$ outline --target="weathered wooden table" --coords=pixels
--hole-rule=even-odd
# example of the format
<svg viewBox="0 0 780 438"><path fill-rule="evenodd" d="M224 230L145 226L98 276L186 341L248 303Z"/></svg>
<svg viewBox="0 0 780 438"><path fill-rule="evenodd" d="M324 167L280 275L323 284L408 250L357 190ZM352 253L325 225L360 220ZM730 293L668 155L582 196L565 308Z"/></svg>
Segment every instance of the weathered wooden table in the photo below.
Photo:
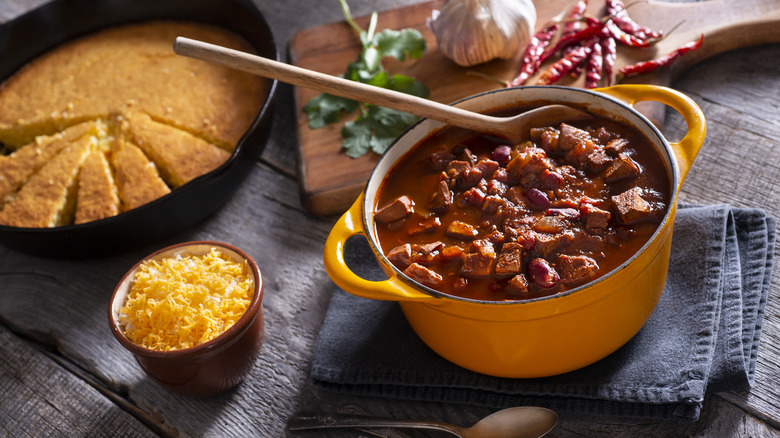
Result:
<svg viewBox="0 0 780 438"><path fill-rule="evenodd" d="M37 258L0 247L0 436L172 436L287 436L286 419L300 410L331 412L350 405L373 415L437 419L467 426L491 411L486 408L344 396L313 389L308 380L315 339L334 287L323 269L321 255L324 241L335 217L313 218L301 208L296 177L294 105L291 88L282 85L272 137L261 159L236 195L220 211L193 228L154 245L98 259L72 261ZM265 279L266 338L261 355L247 381L226 395L204 400L182 398L168 393L149 380L107 331L106 310L113 285L138 258L164 245L190 239L212 239L237 243L256 258ZM702 62L677 79L672 85L697 100L707 117L709 134L681 192L682 202L727 203L737 206L761 207L780 217L780 46L775 44L728 52ZM780 436L780 276L775 272L769 296L754 385L750 391L717 393L708 397L702 417L697 423L640 422L611 418L562 417L552 436ZM297 30L342 19L337 2L277 1L255 0L273 28L281 52ZM42 0L5 0L0 3L0 21L7 21L46 1ZM353 2L354 15L410 4L416 0ZM663 131L672 139L685 132L685 123L679 115L669 111ZM361 432L343 431L338 436L360 436ZM298 436L326 436L312 431Z"/></svg>

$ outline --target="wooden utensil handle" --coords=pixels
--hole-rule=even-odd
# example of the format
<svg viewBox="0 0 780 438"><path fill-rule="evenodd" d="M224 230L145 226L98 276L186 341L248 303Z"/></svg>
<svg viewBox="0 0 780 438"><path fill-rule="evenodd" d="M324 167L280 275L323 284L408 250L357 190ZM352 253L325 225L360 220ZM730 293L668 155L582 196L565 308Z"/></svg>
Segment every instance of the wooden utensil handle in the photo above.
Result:
<svg viewBox="0 0 780 438"><path fill-rule="evenodd" d="M183 37L177 37L174 44L174 52L181 55L211 62L239 70L299 86L310 88L323 92L401 111L454 125L479 131L485 124L500 123L500 119L476 113L415 96L325 74L239 51Z"/></svg>

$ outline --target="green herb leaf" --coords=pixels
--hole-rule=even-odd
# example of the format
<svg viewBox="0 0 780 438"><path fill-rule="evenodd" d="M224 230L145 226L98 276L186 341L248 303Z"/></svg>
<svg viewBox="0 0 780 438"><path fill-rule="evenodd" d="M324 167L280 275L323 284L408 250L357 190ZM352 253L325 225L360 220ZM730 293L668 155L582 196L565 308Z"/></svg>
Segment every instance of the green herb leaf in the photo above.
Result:
<svg viewBox="0 0 780 438"><path fill-rule="evenodd" d="M304 106L303 109L309 120L308 124L311 129L317 129L326 126L327 124L337 122L340 118L342 111L349 113L354 112L358 106L358 102L353 100L324 93L323 93L309 100Z"/></svg>
<svg viewBox="0 0 780 438"><path fill-rule="evenodd" d="M366 153L369 149L377 154L382 154L393 141L409 126L417 120L417 116L395 110L369 104L366 114L360 116L354 121L346 123L341 132L343 139L342 147L347 155L353 158L359 157Z"/></svg>
<svg viewBox="0 0 780 438"><path fill-rule="evenodd" d="M391 56L401 61L420 58L426 50L426 42L419 31L413 29L391 30L390 28L376 34L377 14L373 13L367 30L361 29L352 18L346 0L339 0L341 4L346 20L357 34L363 47L360 56L348 65L343 77L347 79L426 98L429 93L426 86L413 78L399 74L391 75L385 70L381 62L383 57ZM370 150L381 155L390 143L412 123L417 120L416 116L398 111L367 104L361 104L356 101L327 94L322 94L308 101L303 109L309 119L309 128L316 129L338 121L343 113L352 113L361 107L361 114L354 121L346 123L340 132L343 138L342 147L347 155L354 158L364 155Z"/></svg>
<svg viewBox="0 0 780 438"><path fill-rule="evenodd" d="M373 40L373 44L378 50L381 56L391 56L400 61L404 61L407 56L413 59L419 59L424 53L426 49L426 42L421 33L415 29L403 29L399 31L390 29L386 29L375 36Z"/></svg>

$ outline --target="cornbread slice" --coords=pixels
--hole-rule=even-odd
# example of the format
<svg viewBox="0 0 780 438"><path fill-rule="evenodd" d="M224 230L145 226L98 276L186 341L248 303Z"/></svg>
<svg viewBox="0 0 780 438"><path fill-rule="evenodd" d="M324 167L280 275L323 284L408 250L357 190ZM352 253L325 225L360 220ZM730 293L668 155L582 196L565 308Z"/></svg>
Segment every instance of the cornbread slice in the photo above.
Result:
<svg viewBox="0 0 780 438"><path fill-rule="evenodd" d="M121 210L126 211L138 207L170 193L170 189L160 177L155 166L137 146L127 142L120 136L117 140L111 155L115 171L115 177L121 205Z"/></svg>
<svg viewBox="0 0 780 438"><path fill-rule="evenodd" d="M74 124L88 120L107 117L114 112L130 109L145 111L154 119L187 131L229 150L235 146L263 105L269 81L257 76L174 54L172 45L178 35L250 52L254 51L244 39L228 30L203 24L164 20L157 20L111 28L66 43L28 63L0 86L0 141L12 150L30 142L35 136L52 134Z"/></svg>
<svg viewBox="0 0 780 438"><path fill-rule="evenodd" d="M177 188L197 177L213 170L226 161L229 157L230 153L210 143L187 132L153 120L147 114L139 112L126 112L121 116L120 129L121 134L129 141L138 146L155 164L159 170L161 176L166 183L173 188Z"/></svg>
<svg viewBox="0 0 780 438"><path fill-rule="evenodd" d="M86 158L82 164L78 180L78 191L74 224L78 224L102 219L113 216L119 213L119 201L111 170L103 152L99 151L93 151Z"/></svg>
<svg viewBox="0 0 780 438"><path fill-rule="evenodd" d="M34 227L38 228L53 227L72 223L75 205L77 178L81 164L92 149L96 147L96 139L91 136L84 136L58 154L44 166L22 187L14 198L0 212L0 224L21 227Z"/></svg>
<svg viewBox="0 0 780 438"><path fill-rule="evenodd" d="M4 203L10 200L18 189L49 160L72 142L85 135L102 135L105 130L105 124L98 121L89 121L71 127L54 135L37 137L34 141L14 152L0 161L0 210Z"/></svg>

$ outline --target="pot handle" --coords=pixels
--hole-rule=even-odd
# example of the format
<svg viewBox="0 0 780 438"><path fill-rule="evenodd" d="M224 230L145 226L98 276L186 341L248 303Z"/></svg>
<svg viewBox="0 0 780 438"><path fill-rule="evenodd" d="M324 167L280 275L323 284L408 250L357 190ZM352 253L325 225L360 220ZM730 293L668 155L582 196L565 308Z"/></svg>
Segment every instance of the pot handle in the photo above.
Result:
<svg viewBox="0 0 780 438"><path fill-rule="evenodd" d="M366 280L355 274L347 265L344 258L344 246L348 238L358 234L368 237L363 225L362 212L364 193L361 194L351 207L344 213L331 230L325 244L323 257L326 271L330 277L339 287L353 295L370 299L388 301L403 301L432 302L440 300L433 296L417 290L412 286L400 279L396 271L391 271L387 280L377 281Z"/></svg>
<svg viewBox="0 0 780 438"><path fill-rule="evenodd" d="M618 99L632 106L638 102L651 100L663 103L678 111L684 118L687 124L688 132L678 143L669 143L677 159L681 185L692 165L704 141L706 130L706 123L703 113L699 107L692 99L680 92L670 88L655 85L641 84L623 84L594 90Z"/></svg>

